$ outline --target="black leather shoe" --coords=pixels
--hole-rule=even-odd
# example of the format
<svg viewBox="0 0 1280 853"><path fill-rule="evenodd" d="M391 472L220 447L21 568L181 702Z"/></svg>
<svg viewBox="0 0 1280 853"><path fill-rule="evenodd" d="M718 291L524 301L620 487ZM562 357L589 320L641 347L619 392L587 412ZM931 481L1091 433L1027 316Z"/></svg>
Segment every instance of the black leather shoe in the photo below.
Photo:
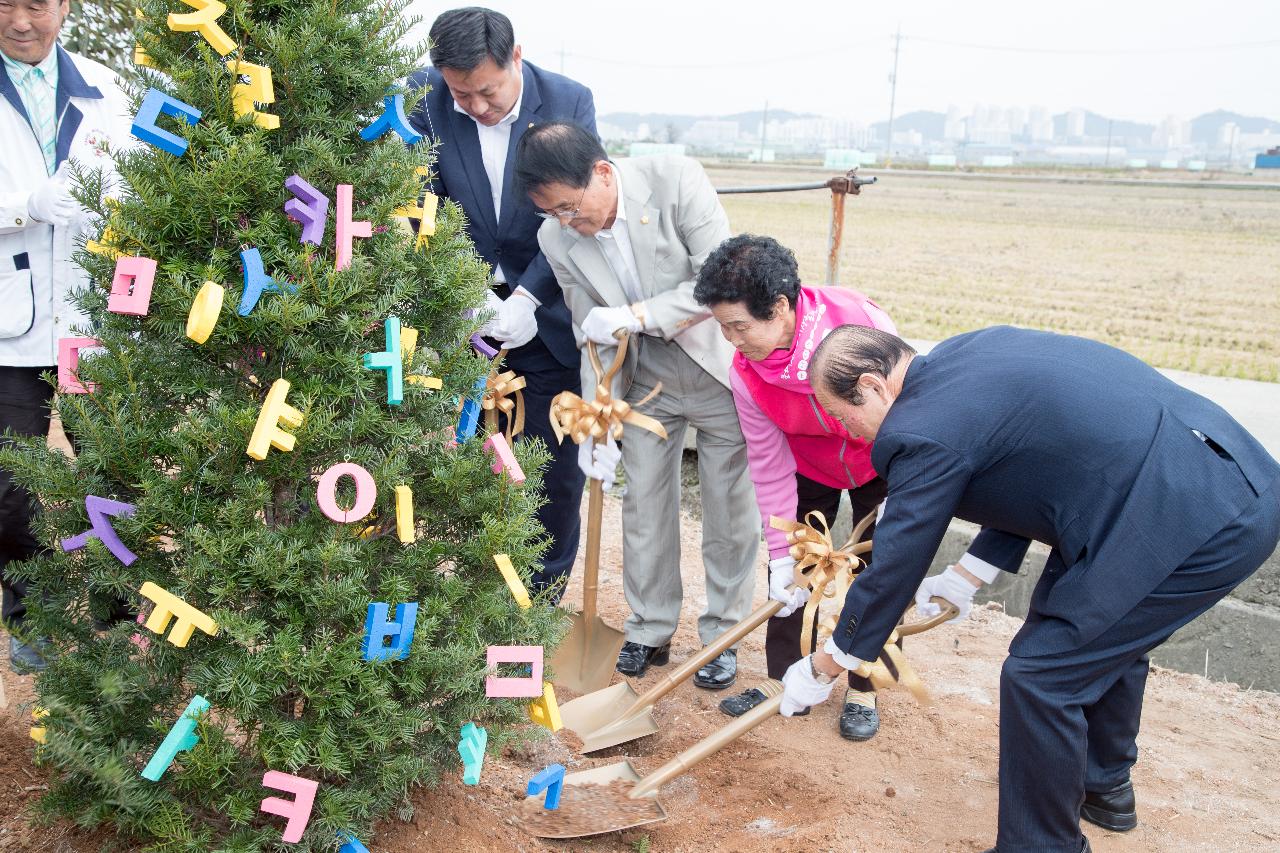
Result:
<svg viewBox="0 0 1280 853"><path fill-rule="evenodd" d="M1085 837L1080 853L1092 853L1092 849L1087 837ZM998 848L993 847L983 852L985 853L998 853Z"/></svg>
<svg viewBox="0 0 1280 853"><path fill-rule="evenodd" d="M736 681L736 650L728 649L698 670L693 679L694 685L706 689L717 690L729 687Z"/></svg>
<svg viewBox="0 0 1280 853"><path fill-rule="evenodd" d="M660 666L669 663L670 643L666 643L658 647L652 647L628 641L623 644L619 655L616 670L625 675L635 677L643 676L650 665Z"/></svg>
<svg viewBox="0 0 1280 853"><path fill-rule="evenodd" d="M852 741L865 741L870 739L877 733L880 723L878 712L875 708L869 708L855 702L845 701L839 723L839 730L842 737Z"/></svg>
<svg viewBox="0 0 1280 853"><path fill-rule="evenodd" d="M752 688L740 694L726 698L719 703L720 710L727 715L734 717L738 717L762 703L766 698L765 694L757 688ZM793 716L799 717L808 715L811 709L806 707L803 711L796 712Z"/></svg>
<svg viewBox="0 0 1280 853"><path fill-rule="evenodd" d="M1092 792L1086 791L1080 814L1082 819L1111 831L1121 832L1133 829L1137 824L1135 798L1131 781L1127 781L1105 792Z"/></svg>

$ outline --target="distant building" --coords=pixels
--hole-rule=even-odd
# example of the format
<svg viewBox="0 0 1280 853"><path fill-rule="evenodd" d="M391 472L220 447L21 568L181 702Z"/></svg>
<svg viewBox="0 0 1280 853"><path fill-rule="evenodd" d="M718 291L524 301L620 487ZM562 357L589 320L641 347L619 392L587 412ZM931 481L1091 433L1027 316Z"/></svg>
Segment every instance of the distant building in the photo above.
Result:
<svg viewBox="0 0 1280 853"><path fill-rule="evenodd" d="M1072 139L1080 139L1085 136L1086 122L1086 111L1081 108L1074 108L1067 113L1067 136Z"/></svg>
<svg viewBox="0 0 1280 853"><path fill-rule="evenodd" d="M1027 134L1032 142L1052 142L1054 134L1054 125L1052 117L1044 106L1032 106L1028 115Z"/></svg>
<svg viewBox="0 0 1280 853"><path fill-rule="evenodd" d="M645 142L632 142L629 148L629 156L634 157L660 155L669 155L686 156L686 145L680 144Z"/></svg>
<svg viewBox="0 0 1280 853"><path fill-rule="evenodd" d="M1179 148L1188 144L1190 140L1190 123L1182 120L1175 116L1169 115L1162 121L1153 134L1151 143L1153 147L1169 149Z"/></svg>
<svg viewBox="0 0 1280 853"><path fill-rule="evenodd" d="M827 149L824 153L824 169L847 171L851 169L866 165L874 165L876 161L876 154L856 149Z"/></svg>
<svg viewBox="0 0 1280 853"><path fill-rule="evenodd" d="M740 134L740 129L737 121L727 120L697 120L683 136L684 141L691 146L700 147L716 147L732 145L738 141Z"/></svg>

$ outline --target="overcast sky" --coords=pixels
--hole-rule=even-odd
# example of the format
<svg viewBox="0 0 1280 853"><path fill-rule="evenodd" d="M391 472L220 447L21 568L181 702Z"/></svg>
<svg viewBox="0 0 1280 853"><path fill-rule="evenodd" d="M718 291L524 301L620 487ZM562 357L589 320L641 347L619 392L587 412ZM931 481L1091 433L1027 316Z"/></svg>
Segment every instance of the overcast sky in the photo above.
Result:
<svg viewBox="0 0 1280 853"><path fill-rule="evenodd" d="M1079 106L1110 117L1155 122L1172 113L1186 119L1219 108L1280 120L1280 0L1165 0L1066 0L1038 3L1021 0L916 0L910 3L864 3L830 0L738 0L652 0L635 4L591 0L524 0L491 5L511 17L526 59L554 71L562 70L593 89L598 112L662 112L717 115L770 107L874 122L888 118L894 32L900 24L903 36L898 69L897 114L919 109L945 111L949 105L1045 106L1057 113ZM436 14L461 3L415 0L411 11L423 17L423 37Z"/></svg>

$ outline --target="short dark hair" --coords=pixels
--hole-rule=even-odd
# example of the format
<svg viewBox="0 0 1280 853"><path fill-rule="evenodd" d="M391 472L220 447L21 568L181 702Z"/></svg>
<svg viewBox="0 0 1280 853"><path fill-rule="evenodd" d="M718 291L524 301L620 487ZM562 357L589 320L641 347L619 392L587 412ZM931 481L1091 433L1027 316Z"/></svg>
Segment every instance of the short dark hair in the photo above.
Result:
<svg viewBox="0 0 1280 853"><path fill-rule="evenodd" d="M512 61L515 45L513 28L510 19L501 13L483 7L468 7L446 11L434 20L429 35L430 43L429 56L433 66L461 71L471 71L483 63L486 58L491 58L498 67L504 68Z"/></svg>
<svg viewBox="0 0 1280 853"><path fill-rule="evenodd" d="M581 126L569 122L555 121L536 125L525 132L518 143L515 163L514 176L518 190L527 193L553 183L560 183L576 189L583 189L590 183L593 166L599 161L608 159L608 155L595 135Z"/></svg>
<svg viewBox="0 0 1280 853"><path fill-rule="evenodd" d="M916 350L896 335L869 327L857 325L842 325L831 331L821 342L814 353L811 365L812 375L837 398L855 406L863 405L864 399L857 382L863 374L870 373L886 379L902 359L916 354Z"/></svg>
<svg viewBox="0 0 1280 853"><path fill-rule="evenodd" d="M772 320L778 295L784 296L794 310L800 286L797 263L793 252L770 237L744 234L725 240L710 254L701 267L693 295L701 305L744 302L751 316L759 320Z"/></svg>

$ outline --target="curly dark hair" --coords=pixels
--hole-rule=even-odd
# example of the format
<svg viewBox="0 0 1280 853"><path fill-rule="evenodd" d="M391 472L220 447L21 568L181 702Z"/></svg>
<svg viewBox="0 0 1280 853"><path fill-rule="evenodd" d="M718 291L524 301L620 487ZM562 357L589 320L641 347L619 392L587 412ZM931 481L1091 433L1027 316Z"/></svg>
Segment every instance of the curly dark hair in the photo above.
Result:
<svg viewBox="0 0 1280 853"><path fill-rule="evenodd" d="M794 254L771 237L743 234L725 241L711 253L701 267L693 296L701 305L714 305L729 302L743 302L751 316L759 320L771 320L774 315L774 305L779 295L785 295L791 307L795 308L800 286L797 263Z"/></svg>

